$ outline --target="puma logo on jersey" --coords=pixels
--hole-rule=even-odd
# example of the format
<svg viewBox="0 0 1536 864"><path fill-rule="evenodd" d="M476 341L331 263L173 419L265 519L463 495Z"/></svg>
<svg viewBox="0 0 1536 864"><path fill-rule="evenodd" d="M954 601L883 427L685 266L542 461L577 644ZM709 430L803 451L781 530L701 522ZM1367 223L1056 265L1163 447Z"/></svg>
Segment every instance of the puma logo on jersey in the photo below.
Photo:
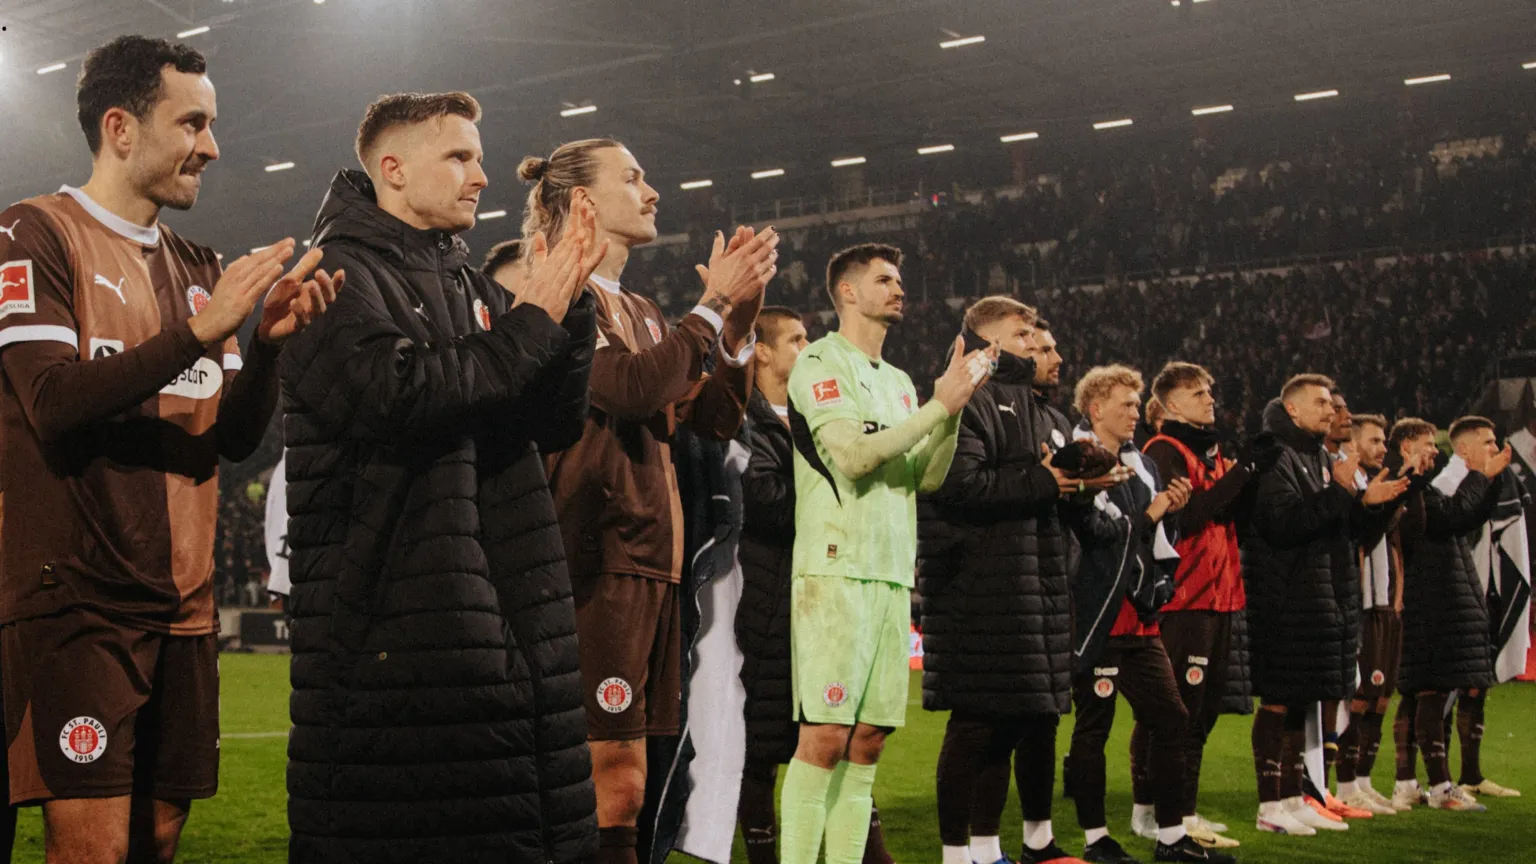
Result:
<svg viewBox="0 0 1536 864"><path fill-rule="evenodd" d="M0 226L0 233L4 233L13 243L15 240L14 231L19 224L20 220L18 219L8 227Z"/></svg>
<svg viewBox="0 0 1536 864"><path fill-rule="evenodd" d="M121 277L115 284L99 274L95 274L94 284L102 286L114 292L119 298L125 306L126 302L123 292L123 284L126 280L126 277Z"/></svg>
<svg viewBox="0 0 1536 864"><path fill-rule="evenodd" d="M1014 405L1010 404L1005 405L1000 403L997 407L1000 412L1005 412L1015 416L1018 416Z"/></svg>

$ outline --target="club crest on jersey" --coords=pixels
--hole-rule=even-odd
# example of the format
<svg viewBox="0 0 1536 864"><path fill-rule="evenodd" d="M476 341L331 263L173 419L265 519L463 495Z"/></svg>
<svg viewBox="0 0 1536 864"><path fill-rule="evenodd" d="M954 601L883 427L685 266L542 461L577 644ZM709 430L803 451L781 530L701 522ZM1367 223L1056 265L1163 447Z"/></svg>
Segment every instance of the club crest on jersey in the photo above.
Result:
<svg viewBox="0 0 1536 864"><path fill-rule="evenodd" d="M813 402L817 406L828 406L840 404L842 400L838 379L833 378L815 383L812 387Z"/></svg>
<svg viewBox="0 0 1536 864"><path fill-rule="evenodd" d="M491 328L491 317L490 310L482 300L476 299L473 304L473 311L475 319L481 328L487 331Z"/></svg>
<svg viewBox="0 0 1536 864"><path fill-rule="evenodd" d="M199 314L206 308L211 300L211 293L206 289L197 285L188 286L186 294L189 307L194 315Z"/></svg>
<svg viewBox="0 0 1536 864"><path fill-rule="evenodd" d="M1114 695L1115 689L1113 681L1108 678L1100 678L1095 681L1093 689L1095 694L1102 699L1106 699L1110 698Z"/></svg>
<svg viewBox="0 0 1536 864"><path fill-rule="evenodd" d="M902 403L905 410L909 413L913 411L913 401L911 395L904 392L901 397Z"/></svg>
<svg viewBox="0 0 1536 864"><path fill-rule="evenodd" d="M597 689L597 699L600 706L607 712L613 714L621 713L629 708L633 700L633 690L630 684L622 678L616 677L611 677L601 682Z"/></svg>
<svg viewBox="0 0 1536 864"><path fill-rule="evenodd" d="M823 699L825 704L829 707L835 708L840 707L847 701L848 693L846 687L840 682L832 682L825 687L823 693Z"/></svg>
<svg viewBox="0 0 1536 864"><path fill-rule="evenodd" d="M59 743L62 753L71 761L78 764L92 763L104 755L108 745L108 736L104 725L94 718L86 716L82 716L71 719L63 726L59 738Z"/></svg>
<svg viewBox="0 0 1536 864"><path fill-rule="evenodd" d="M654 320L650 318L646 318L645 323L648 331L653 341L659 343L663 337L662 331L658 323Z"/></svg>
<svg viewBox="0 0 1536 864"><path fill-rule="evenodd" d="M1385 681L1385 677L1383 671L1378 669L1372 671L1370 678L1371 684L1378 687L1383 685Z"/></svg>
<svg viewBox="0 0 1536 864"><path fill-rule="evenodd" d="M12 314L30 314L36 311L32 261L28 259L6 262L0 266L0 319Z"/></svg>

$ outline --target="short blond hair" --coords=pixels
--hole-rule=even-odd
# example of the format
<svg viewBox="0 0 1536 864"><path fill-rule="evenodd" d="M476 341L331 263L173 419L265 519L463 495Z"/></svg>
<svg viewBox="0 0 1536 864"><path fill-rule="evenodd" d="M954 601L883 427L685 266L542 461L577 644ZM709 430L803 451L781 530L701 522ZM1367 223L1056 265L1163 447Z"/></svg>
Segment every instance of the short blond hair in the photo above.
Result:
<svg viewBox="0 0 1536 864"><path fill-rule="evenodd" d="M1074 396L1074 406L1085 418L1090 416L1089 410L1092 404L1107 397L1116 386L1124 386L1140 394L1144 386L1144 380L1139 371L1125 365L1115 364L1113 365L1093 367L1077 383Z"/></svg>
<svg viewBox="0 0 1536 864"><path fill-rule="evenodd" d="M966 310L964 321L965 328L974 332L997 321L1013 316L1019 316L1032 327L1038 318L1037 310L1007 295L992 295L977 301Z"/></svg>

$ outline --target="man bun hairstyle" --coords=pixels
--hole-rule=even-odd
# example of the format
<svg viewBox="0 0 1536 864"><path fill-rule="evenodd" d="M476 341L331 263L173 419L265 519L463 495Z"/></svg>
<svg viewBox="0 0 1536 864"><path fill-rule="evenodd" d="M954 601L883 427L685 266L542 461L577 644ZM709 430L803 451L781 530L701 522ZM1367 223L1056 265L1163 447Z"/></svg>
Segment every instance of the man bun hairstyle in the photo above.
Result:
<svg viewBox="0 0 1536 864"><path fill-rule="evenodd" d="M876 260L885 260L900 269L904 254L897 246L881 243L864 243L846 248L834 254L830 260L827 269L826 287L834 308L838 309L838 296L837 287L851 270L865 267Z"/></svg>
<svg viewBox="0 0 1536 864"><path fill-rule="evenodd" d="M1458 419L1451 424L1449 431L1449 439L1454 441L1467 434L1485 429L1493 431L1497 434L1497 428L1493 421L1485 417L1474 415L1469 415Z"/></svg>
<svg viewBox="0 0 1536 864"><path fill-rule="evenodd" d="M593 185L598 177L597 152L609 148L624 149L623 143L609 138L591 138L561 144L548 158L531 156L523 159L518 167L518 177L532 186L526 200L522 230L523 239L529 240L542 230L551 246L558 241L570 210L571 194L574 188Z"/></svg>
<svg viewBox="0 0 1536 864"><path fill-rule="evenodd" d="M1398 450L1402 444L1426 435L1433 437L1437 431L1435 425L1421 418L1411 417L1404 417L1392 425L1388 436L1389 447L1394 451Z"/></svg>
<svg viewBox="0 0 1536 864"><path fill-rule="evenodd" d="M1288 402L1301 390L1307 387L1316 386L1329 390L1331 394L1336 388L1335 382L1327 376L1313 373L1305 373L1294 376L1286 382L1282 388L1280 396L1283 402Z"/></svg>
<svg viewBox="0 0 1536 864"><path fill-rule="evenodd" d="M1074 405L1080 414L1090 418L1090 408L1092 404L1107 397L1116 386L1125 386L1139 394L1144 386L1143 377L1136 369L1120 364L1092 367L1076 385L1074 396Z"/></svg>
<svg viewBox="0 0 1536 864"><path fill-rule="evenodd" d="M101 121L109 109L120 108L141 121L147 118L162 97L164 68L170 67L177 72L189 74L206 74L206 58L188 45L137 35L123 35L91 51L85 58L77 82L77 117L92 155L98 155L102 144Z"/></svg>
<svg viewBox="0 0 1536 864"><path fill-rule="evenodd" d="M1158 372L1152 384L1153 397L1160 402L1165 402L1169 394L1175 389L1203 384L1209 386L1214 385L1214 378L1204 367L1191 363L1179 361L1170 361Z"/></svg>
<svg viewBox="0 0 1536 864"><path fill-rule="evenodd" d="M470 94L460 91L441 93L399 93L382 96L367 107L356 136L355 152L364 170L372 176L375 169L377 145L387 132L400 127L411 126L451 116L458 116L478 125L482 115L481 106Z"/></svg>
<svg viewBox="0 0 1536 864"><path fill-rule="evenodd" d="M992 295L979 300L966 310L964 318L964 327L973 332L1005 318L1016 316L1023 318L1031 327L1038 317L1038 310L1007 295Z"/></svg>

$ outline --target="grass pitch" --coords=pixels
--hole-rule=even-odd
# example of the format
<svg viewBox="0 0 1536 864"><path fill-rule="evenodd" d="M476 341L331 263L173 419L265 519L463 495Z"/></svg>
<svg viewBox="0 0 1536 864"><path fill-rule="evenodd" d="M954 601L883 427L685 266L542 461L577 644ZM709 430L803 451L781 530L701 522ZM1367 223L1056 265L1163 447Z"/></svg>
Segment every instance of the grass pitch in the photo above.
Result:
<svg viewBox="0 0 1536 864"><path fill-rule="evenodd" d="M1228 823L1243 846L1236 851L1242 864L1335 864L1339 862L1473 862L1481 864L1536 861L1536 686L1515 684L1495 688L1488 703L1488 727L1483 749L1484 771L1500 782L1526 791L1530 798L1486 800L1490 811L1482 815L1419 810L1357 823L1347 833L1302 839L1262 835L1253 828L1256 807L1248 718L1226 717L1217 726L1204 761L1201 810L1210 819ZM287 656L228 654L222 656L222 764L219 796L194 805L178 860L187 864L279 864L286 860L285 769L288 687ZM921 711L919 682L914 678L908 726L890 739L875 788L889 847L900 864L936 863L940 857L934 800L934 771L946 716ZM1110 746L1108 810L1113 834L1133 854L1151 861L1152 844L1129 833L1130 785L1126 754L1131 712L1123 702ZM40 812L31 807L21 813L14 862L43 862ZM1070 853L1081 852L1082 842L1069 801L1058 800L1053 819L1059 842ZM1016 798L1011 796L1003 824L1004 851L1017 854L1021 822ZM1374 773L1376 789L1389 790L1392 776L1392 746L1388 735ZM1063 719L1057 747L1063 755L1070 738L1071 718ZM736 860L744 860L738 840ZM675 864L691 860L677 854Z"/></svg>

